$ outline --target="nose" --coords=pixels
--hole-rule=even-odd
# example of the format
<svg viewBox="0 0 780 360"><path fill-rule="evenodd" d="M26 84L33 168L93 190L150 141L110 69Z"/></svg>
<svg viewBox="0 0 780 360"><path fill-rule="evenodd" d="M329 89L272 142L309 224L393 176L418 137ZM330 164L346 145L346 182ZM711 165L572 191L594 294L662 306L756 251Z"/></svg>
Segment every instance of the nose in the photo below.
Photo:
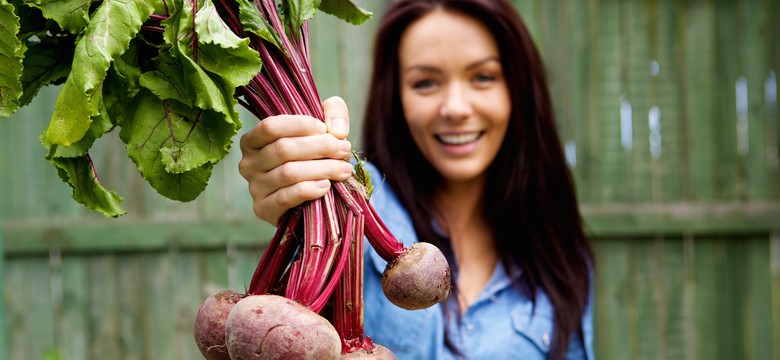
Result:
<svg viewBox="0 0 780 360"><path fill-rule="evenodd" d="M469 99L467 86L465 87L457 82L449 84L446 94L440 109L440 115L443 119L456 121L468 118L472 113L472 108Z"/></svg>

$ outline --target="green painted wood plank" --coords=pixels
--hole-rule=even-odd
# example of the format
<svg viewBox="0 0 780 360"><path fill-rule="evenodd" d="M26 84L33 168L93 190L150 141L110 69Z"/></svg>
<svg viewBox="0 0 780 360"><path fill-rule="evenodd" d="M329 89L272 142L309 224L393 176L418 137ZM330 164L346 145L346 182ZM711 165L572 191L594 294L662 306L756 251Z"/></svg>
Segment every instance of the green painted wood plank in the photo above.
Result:
<svg viewBox="0 0 780 360"><path fill-rule="evenodd" d="M746 272L746 290L745 309L747 309L745 316L745 359L775 359L779 354L773 354L772 341L773 337L772 316L768 316L772 311L770 256L770 237L747 238L743 245L746 250L747 267Z"/></svg>
<svg viewBox="0 0 780 360"><path fill-rule="evenodd" d="M696 325L696 313L697 309L696 298L696 250L697 238L690 234L684 234L682 240L684 262L683 281L683 308L682 313L683 331L683 335L685 346L685 351L684 358L689 359L699 359L697 343L699 336L698 329Z"/></svg>
<svg viewBox="0 0 780 360"><path fill-rule="evenodd" d="M589 63L583 68L586 78L585 82L587 85L584 92L584 101L588 105L582 115L584 119L599 119L599 107L597 94L602 82L601 45L601 39L599 35L601 31L601 2L597 0L590 0L587 4L588 8L587 29L588 44L589 50ZM599 139L594 120L582 121L578 138L579 147L578 152L578 196L580 200L589 203L600 203L600 194L597 188L600 162L598 156L597 146Z"/></svg>
<svg viewBox="0 0 780 360"><path fill-rule="evenodd" d="M545 44L540 42L543 41L542 32L542 27L541 23L543 19L541 15L541 2L531 1L513 0L511 1L519 13L528 30L541 50L545 49Z"/></svg>
<svg viewBox="0 0 780 360"><path fill-rule="evenodd" d="M659 180L658 190L654 187L655 197L664 202L680 201L683 196L683 177L684 169L680 154L683 148L683 129L680 114L680 101L681 95L679 79L686 75L680 71L679 45L678 34L681 30L677 26L680 12L676 7L678 2L674 0L660 0L658 4L658 41L654 56L659 64L659 70L657 76L650 76L654 80L657 101L657 105L660 111L660 124L661 144L659 163L656 176Z"/></svg>
<svg viewBox="0 0 780 360"><path fill-rule="evenodd" d="M571 27L568 33L572 40L571 61L566 65L570 67L570 88L566 89L570 94L571 101L567 106L570 110L568 119L563 120L569 122L568 128L570 132L563 137L564 147L569 150L570 156L573 148L574 165L573 173L578 190L578 199L585 199L582 186L587 179L588 165L586 161L585 151L590 147L587 135L587 121L583 120L590 111L591 104L583 94L587 94L590 85L591 51L589 47L588 29L592 18L587 1L574 1L567 9L571 12L568 17Z"/></svg>
<svg viewBox="0 0 780 360"><path fill-rule="evenodd" d="M5 278L7 274L4 247L4 241L2 232L0 230L0 289L4 289L1 297L0 295L0 358L6 358L8 355L7 346L8 330L8 326L6 314L6 295L5 297L6 282ZM0 219L4 218L3 217L4 208L0 205ZM4 194L0 191L0 204L4 203L3 202ZM0 185L2 185L2 180L0 177Z"/></svg>
<svg viewBox="0 0 780 360"><path fill-rule="evenodd" d="M626 177L622 184L613 184L621 189L622 200L629 202L649 202L653 200L652 185L651 160L649 150L649 137L648 112L653 103L650 94L650 50L652 33L650 25L655 13L655 4L638 1L630 1L621 3L621 44L625 54L621 69L621 80L623 89L614 120L619 123L621 131L621 144Z"/></svg>
<svg viewBox="0 0 780 360"><path fill-rule="evenodd" d="M721 345L721 356L725 359L731 359L746 358L745 350L745 336L744 309L746 296L747 270L746 248L741 243L728 239L722 243L724 259L721 274L721 278L716 286L717 292L721 298L719 312L719 331L717 340ZM740 333L744 336L734 336Z"/></svg>
<svg viewBox="0 0 780 360"><path fill-rule="evenodd" d="M644 236L658 234L713 234L732 235L748 233L767 233L780 227L780 208L774 203L725 204L689 203L672 203L668 204L647 204L605 205L601 206L591 205L582 205L581 207L587 232L595 236L605 237L634 236Z"/></svg>
<svg viewBox="0 0 780 360"><path fill-rule="evenodd" d="M631 350L631 357L639 359L654 359L661 358L664 350L658 346L664 343L663 330L665 318L664 313L666 309L665 297L668 292L664 268L657 263L664 258L658 250L657 242L652 238L646 239L632 239L629 244L632 268L631 273L632 278L631 285L634 289L631 300L632 320L628 328L623 330L630 333L634 346Z"/></svg>
<svg viewBox="0 0 780 360"><path fill-rule="evenodd" d="M202 272L200 280L221 290L228 288L228 278L227 267L228 261L225 250L224 248L210 251L202 251L199 255Z"/></svg>
<svg viewBox="0 0 780 360"><path fill-rule="evenodd" d="M100 219L93 221L59 221L52 219L44 223L40 220L25 222L4 223L2 228L6 241L7 251L36 252L47 251L51 247L59 248L62 252L75 251L111 251L134 250L138 251L167 249L171 244L184 248L209 248L224 247L227 242L244 245L265 244L273 235L274 230L271 225L254 218L239 220L202 220L166 222L162 221L139 220L128 217L116 219Z"/></svg>
<svg viewBox="0 0 780 360"><path fill-rule="evenodd" d="M25 287L24 268L24 262L30 259L8 259L5 263L3 296L7 322L7 343L8 347L5 352L9 359L27 359L33 355L28 353L27 344L30 341L29 336L30 332L27 316L31 311L28 300L22 291Z"/></svg>
<svg viewBox="0 0 780 360"><path fill-rule="evenodd" d="M175 359L173 347L175 339L175 309L174 302L175 296L174 289L174 269L169 252L151 253L141 256L144 263L144 277L146 281L145 296L140 299L143 305L144 313L143 321L144 351L144 359Z"/></svg>
<svg viewBox="0 0 780 360"><path fill-rule="evenodd" d="M739 55L743 58L741 72L745 74L747 80L748 106L748 127L747 132L748 142L747 172L746 176L748 184L747 194L749 199L765 199L769 194L769 178L767 162L767 136L772 130L766 121L767 117L765 90L765 82L769 73L769 65L766 61L773 42L778 43L772 36L770 23L778 21L776 14L768 13L760 0L744 0L739 3L744 9L740 12L744 18L745 30L741 41L744 45L743 52Z"/></svg>
<svg viewBox="0 0 780 360"><path fill-rule="evenodd" d="M772 352L775 357L780 357L780 231L776 231L770 234L770 261L771 293L771 310L772 332Z"/></svg>
<svg viewBox="0 0 780 360"><path fill-rule="evenodd" d="M202 286L212 286L220 290L227 289L221 282L210 279L204 277L204 273L211 273L216 272L225 273L227 265L225 261L215 263L207 259L211 257L226 259L224 251L219 250L203 252L199 251L177 251L173 248L169 253L176 269L173 274L175 317L175 340L171 345L174 349L176 359L196 359L202 356L195 343L193 336L193 331L195 315L199 307L206 297L202 296L200 290Z"/></svg>
<svg viewBox="0 0 780 360"><path fill-rule="evenodd" d="M717 152L718 165L715 176L716 199L739 199L744 198L744 189L740 179L744 177L744 171L740 164L741 158L738 153L738 147L736 127L737 123L736 92L735 88L739 77L743 75L739 73L738 60L736 56L741 50L739 33L743 30L743 24L738 23L735 14L737 10L735 2L731 0L717 0L715 8L716 23L715 30L717 47L716 52L716 86L718 93L714 123L717 128L716 148Z"/></svg>
<svg viewBox="0 0 780 360"><path fill-rule="evenodd" d="M93 343L89 333L89 287L88 262L90 257L78 255L62 256L59 272L62 286L62 301L55 322L55 335L57 339L57 348L60 352L64 360L77 359L89 359L89 350Z"/></svg>
<svg viewBox="0 0 780 360"><path fill-rule="evenodd" d="M770 137L768 147L769 152L768 157L770 196L773 199L780 199L780 116L778 116L778 104L780 100L778 96L778 77L780 74L780 22L772 21L770 28L772 41L769 43L770 49L774 49L774 51L767 51L767 61L770 72L766 80L769 94L767 94L767 109L769 128ZM780 4L773 0L767 0L763 2L767 13L772 14L777 14L780 9ZM774 96L770 96L773 91Z"/></svg>
<svg viewBox="0 0 780 360"><path fill-rule="evenodd" d="M688 124L684 135L687 148L683 154L689 181L686 185L686 198L692 200L707 200L715 198L715 174L717 163L716 127L713 122L716 107L711 105L717 102L716 76L717 72L715 52L715 26L714 5L712 0L688 0L687 11L680 18L680 27L685 30L681 34L684 68L684 95L685 102L682 112L683 121Z"/></svg>
<svg viewBox="0 0 780 360"><path fill-rule="evenodd" d="M659 237L654 240L658 250L657 263L663 274L665 294L659 300L663 304L662 311L658 314L663 320L662 333L662 341L658 344L659 358L666 359L685 359L687 344L684 313L685 307L685 294L684 290L686 266L684 245L682 239L678 237Z"/></svg>
<svg viewBox="0 0 780 360"><path fill-rule="evenodd" d="M101 359L117 359L123 357L120 340L122 311L119 300L119 283L117 257L113 255L98 255L88 259L88 279L89 284L88 299L89 307L88 314L89 338L91 342L89 358L94 360Z"/></svg>
<svg viewBox="0 0 780 360"><path fill-rule="evenodd" d="M695 305L695 322L697 341L694 345L699 359L723 359L722 352L720 348L721 344L718 338L720 330L720 322L718 317L720 313L720 301L719 280L722 274L723 256L722 241L701 237L697 237L694 249Z"/></svg>
<svg viewBox="0 0 780 360"><path fill-rule="evenodd" d="M142 302L138 300L139 295L143 296L146 292L146 280L144 276L144 263L136 254L124 254L117 257L117 290L119 314L119 332L117 336L122 359L133 360L140 360L144 359L143 349L145 344L142 336L143 330L143 319L145 315Z"/></svg>
<svg viewBox="0 0 780 360"><path fill-rule="evenodd" d="M255 246L251 247L241 247L237 249L235 265L236 272L235 281L230 282L230 289L239 292L245 292L248 288L255 270L265 250L264 246Z"/></svg>
<svg viewBox="0 0 780 360"><path fill-rule="evenodd" d="M596 280L594 315L594 321L600 325L595 327L594 342L596 357L600 359L631 359L627 355L632 354L632 350L637 345L631 343L630 322L631 291L633 291L633 285L631 279L631 265L629 261L629 243L616 240L601 240L593 242L599 264L609 264L609 267L599 266L596 272Z"/></svg>
<svg viewBox="0 0 780 360"><path fill-rule="evenodd" d="M52 219L43 224L39 221L27 221L5 222L2 227L6 252L12 254L35 253L47 253L52 248L57 248L64 253L76 252L155 251L174 245L182 249L224 248L229 243L239 246L263 246L273 235L274 228L258 219L183 221L167 222L121 218L113 220L69 222ZM595 236L616 237L690 233L714 233L727 234L766 233L780 226L780 203L672 203L668 204L582 205L581 208L588 233Z"/></svg>
<svg viewBox="0 0 780 360"><path fill-rule="evenodd" d="M620 184L625 178L623 152L620 139L619 106L619 100L622 92L620 78L620 71L623 58L621 46L620 19L621 13L620 4L607 2L601 7L599 36L601 40L599 46L600 60L595 65L601 68L601 78L597 90L597 100L598 112L596 117L592 118L594 123L594 134L598 140L593 142L596 146L598 169L595 181L598 200L602 202L610 202L622 200L616 184Z"/></svg>
<svg viewBox="0 0 780 360"><path fill-rule="evenodd" d="M16 289L22 293L25 300L29 306L29 312L23 315L23 321L27 323L27 334L30 338L27 344L27 353L30 358L41 358L55 346L54 337L54 330L51 326L54 320L54 315L51 290L51 275L49 267L49 258L46 256L30 259L19 265L22 269L24 279L21 287Z"/></svg>
<svg viewBox="0 0 780 360"><path fill-rule="evenodd" d="M342 29L345 35L343 47L348 60L340 62L340 71L343 78L342 86L344 93L342 94L349 107L351 128L349 139L355 148L359 149L361 145L360 140L365 114L365 105L368 99L368 88L372 70L371 53L374 47L374 36L380 19L376 16L360 26L355 26L342 22ZM363 0L364 8L379 10L380 5L375 1L367 1ZM324 99L330 94L321 94Z"/></svg>

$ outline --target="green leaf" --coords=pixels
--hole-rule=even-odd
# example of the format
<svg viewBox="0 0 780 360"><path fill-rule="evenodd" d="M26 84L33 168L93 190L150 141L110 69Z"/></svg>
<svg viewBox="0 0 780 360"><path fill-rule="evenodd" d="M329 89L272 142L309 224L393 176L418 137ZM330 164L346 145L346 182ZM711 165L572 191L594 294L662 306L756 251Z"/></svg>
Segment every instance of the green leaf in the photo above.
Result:
<svg viewBox="0 0 780 360"><path fill-rule="evenodd" d="M249 47L250 38L240 38L232 32L219 14L211 1L207 0L197 13L195 20L195 27L200 47L199 59L198 64L206 70L221 77L229 88L235 89L236 87L246 85L261 69L261 61L257 52Z"/></svg>
<svg viewBox="0 0 780 360"><path fill-rule="evenodd" d="M174 200L185 201L192 201L205 189L214 163L222 159L228 152L232 136L237 132L233 125L224 121L223 117L218 113L190 108L174 100L161 100L147 90L141 90L136 97L127 114L119 119L119 124L122 128L119 136L127 145L128 154L137 166L144 178L162 195Z"/></svg>
<svg viewBox="0 0 780 360"><path fill-rule="evenodd" d="M356 160L356 162L353 166L354 171L356 180L365 187L367 197L369 197L373 194L374 187L371 180L370 174L365 168L367 161L365 158L360 157L356 150L353 150L353 156Z"/></svg>
<svg viewBox="0 0 780 360"><path fill-rule="evenodd" d="M54 165L60 178L72 188L72 198L85 206L90 210L99 212L109 217L116 217L124 214L125 210L119 205L122 200L121 196L114 192L107 189L100 181L88 153L95 141L114 127L103 102L99 102L100 114L94 118L87 133L77 142L68 146L49 143L42 133L40 141L48 151L46 158Z"/></svg>
<svg viewBox="0 0 780 360"><path fill-rule="evenodd" d="M84 34L77 43L71 72L58 98L53 115L45 134L46 140L53 144L69 145L81 139L89 128L90 118L98 114L98 104L100 100L100 86L106 76L112 61L126 51L131 40L136 36L142 24L149 16L153 9L153 4L146 1L115 0L103 2L94 12Z"/></svg>
<svg viewBox="0 0 780 360"><path fill-rule="evenodd" d="M193 7L185 5L165 22L167 26L164 36L166 42L173 41L170 45L170 56L176 59L175 66L164 68L160 65L157 70L165 70L171 73L166 80L177 80L176 72L180 72L183 76L181 93L191 96L191 100L182 101L187 104L191 103L201 109L212 109L225 115L225 120L240 128L238 113L234 109L238 103L234 97L235 87L231 87L227 82L218 75L207 72L199 63L201 55L201 46L195 35Z"/></svg>
<svg viewBox="0 0 780 360"><path fill-rule="evenodd" d="M51 42L42 42L29 46L25 54L23 65L23 70L21 81L24 91L23 95L19 100L21 106L27 105L35 97L39 90L45 86L64 82L70 72L73 55L74 42L69 42L67 37L61 41ZM68 39L73 40L75 36Z"/></svg>
<svg viewBox="0 0 780 360"><path fill-rule="evenodd" d="M374 14L354 4L352 0L322 0L319 10L329 14L333 15L354 25L360 25L371 18Z"/></svg>
<svg viewBox="0 0 780 360"><path fill-rule="evenodd" d="M22 44L17 35L20 28L20 20L14 11L15 7L5 0L0 0L0 63L4 69L0 73L0 117L7 117L13 114L20 106L19 100L23 93L23 88L20 80L23 69L22 65L24 56Z"/></svg>
<svg viewBox="0 0 780 360"><path fill-rule="evenodd" d="M293 31L293 35L297 38L300 34L300 30L304 23L306 21L314 17L318 8L320 7L321 0L285 0L282 2L285 12L284 20Z"/></svg>
<svg viewBox="0 0 780 360"><path fill-rule="evenodd" d="M120 205L122 197L115 192L107 189L100 181L92 166L91 159L88 154L74 158L54 157L48 157L46 158L56 167L59 177L73 189L72 198L78 202L86 206L90 210L99 212L109 217L117 217L126 213L126 212ZM55 151L59 145L55 145L53 149Z"/></svg>
<svg viewBox="0 0 780 360"><path fill-rule="evenodd" d="M81 140L68 146L58 145L48 143L42 135L41 142L49 152L49 157L68 157L70 158L79 157L87 154L89 150L96 140L113 129L114 125L105 108L103 102L100 103L101 109L99 115L93 117L90 127Z"/></svg>
<svg viewBox="0 0 780 360"><path fill-rule="evenodd" d="M140 85L149 90L162 100L176 100L190 107L194 106L194 102L197 95L193 93L184 73L180 62L164 52L161 52L156 59L156 70L151 71L141 74L139 81Z"/></svg>
<svg viewBox="0 0 780 360"><path fill-rule="evenodd" d="M283 50L281 46L281 40L279 35L266 20L264 16L261 13L256 3L250 0L237 0L239 4L239 15L240 21L243 26L245 31L252 33L269 42L278 48Z"/></svg>
<svg viewBox="0 0 780 360"><path fill-rule="evenodd" d="M33 0L35 1L26 0L24 4L40 9L43 14L46 18L54 20L64 29L73 34L79 34L87 25L89 19L88 14L89 6L92 0Z"/></svg>

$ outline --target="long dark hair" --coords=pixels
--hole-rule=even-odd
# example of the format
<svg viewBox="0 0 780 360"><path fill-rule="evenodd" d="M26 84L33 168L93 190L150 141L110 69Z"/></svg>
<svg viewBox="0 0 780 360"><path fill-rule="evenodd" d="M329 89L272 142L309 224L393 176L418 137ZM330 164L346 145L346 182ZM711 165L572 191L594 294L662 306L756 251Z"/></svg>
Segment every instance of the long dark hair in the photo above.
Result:
<svg viewBox="0 0 780 360"><path fill-rule="evenodd" d="M506 268L513 262L524 271L518 288L530 290L531 299L540 288L547 294L555 309L551 358L561 358L565 353L572 336L582 336L581 321L588 300L593 253L583 230L575 193L573 178L567 166L557 132L543 64L539 53L525 25L511 4L504 0L397 0L390 5L379 25L373 59L373 72L363 131L363 141L366 157L386 175L386 179L410 214L418 237L446 249L450 243L434 231L432 217L435 212L433 196L442 178L426 160L413 141L406 123L400 98L398 52L400 39L407 26L436 8L463 13L480 21L490 29L499 48L503 68L512 103L509 128L499 152L489 168L483 199L482 213L494 230L497 249Z"/></svg>

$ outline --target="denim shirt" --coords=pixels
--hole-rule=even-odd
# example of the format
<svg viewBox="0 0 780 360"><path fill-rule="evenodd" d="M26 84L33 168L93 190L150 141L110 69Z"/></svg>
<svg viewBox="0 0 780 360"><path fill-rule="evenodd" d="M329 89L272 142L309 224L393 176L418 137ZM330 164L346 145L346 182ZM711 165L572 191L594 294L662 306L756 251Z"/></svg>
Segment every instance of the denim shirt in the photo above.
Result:
<svg viewBox="0 0 780 360"><path fill-rule="evenodd" d="M375 342L390 349L400 360L411 359L457 359L456 355L447 349L444 340L446 326L451 340L467 359L547 359L553 335L553 307L545 293L537 290L534 309L531 299L512 285L513 280L522 275L519 271L507 271L500 262L496 265L491 278L476 301L462 314L461 321L457 321L457 314L444 315L440 304L427 309L410 311L395 306L386 299L381 288L381 279L386 263L366 241L364 289L364 332ZM407 246L418 241L410 217L388 185L381 183L382 175L371 163L367 167L376 188L371 199L372 204L393 234ZM584 344L578 336L573 335L565 359L593 359L593 340L592 309L593 295L592 289L582 321ZM513 277L508 274L518 274Z"/></svg>

